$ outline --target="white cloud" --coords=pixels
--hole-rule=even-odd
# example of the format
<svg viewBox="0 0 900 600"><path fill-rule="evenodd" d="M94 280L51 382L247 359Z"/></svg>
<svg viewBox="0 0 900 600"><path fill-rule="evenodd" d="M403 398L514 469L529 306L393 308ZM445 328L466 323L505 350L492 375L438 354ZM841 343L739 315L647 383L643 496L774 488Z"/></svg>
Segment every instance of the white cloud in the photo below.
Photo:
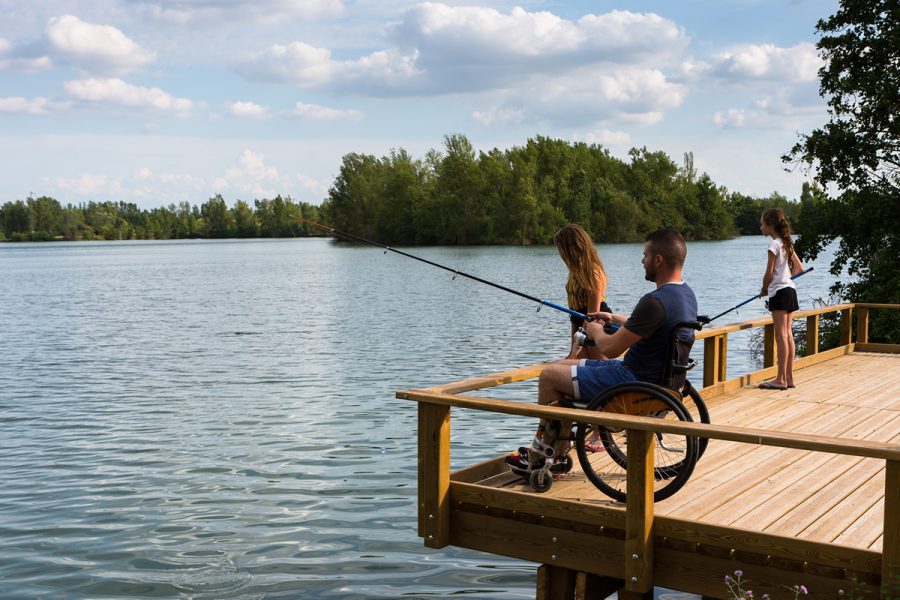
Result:
<svg viewBox="0 0 900 600"><path fill-rule="evenodd" d="M525 119L525 114L524 110L498 108L485 111L473 111L472 118L483 125L488 127L495 126L500 127L520 123Z"/></svg>
<svg viewBox="0 0 900 600"><path fill-rule="evenodd" d="M687 93L686 86L668 81L660 71L640 68L625 68L606 72L595 71L587 69L551 79L538 79L521 94L521 102L534 114L560 122L570 122L574 119L581 122L620 119L641 124L650 124L660 120L665 110L681 105Z"/></svg>
<svg viewBox="0 0 900 600"><path fill-rule="evenodd" d="M259 22L266 24L276 24L289 19L317 19L338 17L345 12L344 4L339 0L257 0L253 2L235 2L231 0L207 0L200 2L189 0L138 0L144 14L150 20L175 26L206 25L219 25L233 23Z"/></svg>
<svg viewBox="0 0 900 600"><path fill-rule="evenodd" d="M788 48L781 48L770 44L746 45L720 53L715 57L719 61L714 70L715 74L722 78L740 81L753 80L770 80L790 82L808 82L816 80L818 69L824 64L812 43L802 42Z"/></svg>
<svg viewBox="0 0 900 600"><path fill-rule="evenodd" d="M123 74L151 63L156 59L155 53L144 49L115 27L89 23L71 15L51 18L48 22L44 33L54 54L63 58L88 72L108 74Z"/></svg>
<svg viewBox="0 0 900 600"><path fill-rule="evenodd" d="M139 109L150 109L163 112L170 112L180 116L188 113L194 105L189 99L177 98L157 88L150 88L129 84L118 78L102 79L92 78L65 82L64 88L74 99L90 102L116 105L124 107Z"/></svg>
<svg viewBox="0 0 900 600"><path fill-rule="evenodd" d="M467 64L476 66L491 63L506 65L522 63L545 68L564 63L575 65L605 60L632 62L686 46L687 39L683 31L673 23L654 14L641 14L624 11L614 11L600 15L587 14L574 23L548 12L529 12L517 6L507 15L492 8L473 6L450 6L440 3L426 2L415 5L403 12L400 23L388 29L388 33L401 47L419 50L421 54L420 62L426 65Z"/></svg>
<svg viewBox="0 0 900 600"><path fill-rule="evenodd" d="M586 15L574 23L547 12L529 12L517 7L506 15L492 8L423 3L403 11L400 23L387 28L387 33L396 45L355 59L335 60L330 50L299 41L284 45L277 44L254 54L236 67L248 79L295 84L301 88L355 93L372 96L420 95L481 91L511 87L540 74L554 75L589 65L608 70L615 65L661 64L675 61L689 42L682 29L658 15L615 11L601 15Z"/></svg>
<svg viewBox="0 0 900 600"><path fill-rule="evenodd" d="M719 111L714 114L713 121L716 126L724 128L739 128L747 124L748 116L744 109L731 108L724 111Z"/></svg>
<svg viewBox="0 0 900 600"><path fill-rule="evenodd" d="M302 175L297 175L297 183L308 192L313 194L319 198L323 198L327 193L330 186L312 177L300 174Z"/></svg>
<svg viewBox="0 0 900 600"><path fill-rule="evenodd" d="M242 118L261 119L268 119L271 115L268 107L251 102L234 102L229 105L229 113L233 116Z"/></svg>
<svg viewBox="0 0 900 600"><path fill-rule="evenodd" d="M572 136L575 141L583 142L589 144L596 144L611 147L625 148L631 144L631 137L629 133L621 131L612 131L608 129L598 129L598 130L575 134Z"/></svg>
<svg viewBox="0 0 900 600"><path fill-rule="evenodd" d="M6 70L26 72L33 72L45 70L51 68L53 64L51 59L47 56L41 55L36 49L28 47L17 49L12 42L4 38L0 38L0 70Z"/></svg>
<svg viewBox="0 0 900 600"><path fill-rule="evenodd" d="M224 179L228 187L258 198L272 196L290 189L291 182L289 177L281 175L276 167L265 164L264 156L248 149L243 151L239 158L239 165L226 170Z"/></svg>
<svg viewBox="0 0 900 600"><path fill-rule="evenodd" d="M42 97L37 97L29 99L22 97L6 97L0 99L0 113L20 113L36 115L42 115L63 112L69 109L71 105L71 102L53 100Z"/></svg>
<svg viewBox="0 0 900 600"><path fill-rule="evenodd" d="M316 193L321 197L327 192L327 186L314 178L303 174L289 175L280 173L276 167L266 164L264 155L246 148L240 155L237 166L227 169L224 176L214 178L213 187L218 192L232 191L244 197L262 198L266 197L270 198L278 194L291 194L295 188L299 186L305 190Z"/></svg>
<svg viewBox="0 0 900 600"><path fill-rule="evenodd" d="M73 178L43 178L44 184L51 184L61 191L81 196L97 196L114 197L123 193L125 189L120 178L113 178L103 174L97 174L85 173Z"/></svg>
<svg viewBox="0 0 900 600"><path fill-rule="evenodd" d="M291 116L303 119L317 121L330 121L343 120L358 121L362 119L363 115L361 111L350 109L335 109L319 105L297 102L294 108L286 113Z"/></svg>
<svg viewBox="0 0 900 600"><path fill-rule="evenodd" d="M421 87L421 72L415 68L415 57L401 55L395 51L379 51L356 60L337 61L332 59L330 50L312 46L303 42L295 42L288 45L274 45L262 52L256 54L238 66L238 71L249 79L266 81L291 83L305 89L330 89L336 91L358 91L375 95L410 92Z"/></svg>

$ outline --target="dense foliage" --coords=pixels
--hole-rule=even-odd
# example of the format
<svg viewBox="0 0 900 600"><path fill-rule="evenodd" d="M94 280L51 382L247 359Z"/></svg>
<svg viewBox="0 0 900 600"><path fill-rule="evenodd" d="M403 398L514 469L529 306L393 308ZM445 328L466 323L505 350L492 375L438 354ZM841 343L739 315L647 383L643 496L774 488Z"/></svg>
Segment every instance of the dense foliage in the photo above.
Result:
<svg viewBox="0 0 900 600"><path fill-rule="evenodd" d="M12 240L153 239L249 237L290 237L322 234L317 230L290 217L297 216L320 221L360 236L391 244L509 244L549 243L556 229L571 221L584 225L599 242L641 241L646 233L661 227L676 227L689 239L722 239L737 234L759 234L759 214L772 205L783 209L792 218L800 207L777 193L763 199L728 192L705 174L696 174L691 153L678 165L664 153L633 148L629 162L613 157L601 146L540 137L530 140L522 147L476 153L465 135L446 136L442 151L429 151L423 159L415 159L402 149L380 158L355 153L347 154L322 206L294 202L290 197L256 200L252 204L239 200L230 208L219 194L196 206L185 203L146 211L126 202L95 202L65 207L53 198L43 197L7 202L0 207L0 237Z"/></svg>
<svg viewBox="0 0 900 600"><path fill-rule="evenodd" d="M644 148L630 151L630 164L616 158L600 146L541 137L529 140L524 147L476 153L468 139L460 134L445 137L443 152L431 150L423 160L415 160L402 149L380 159L370 155L350 154L344 157L339 173L322 208L329 216L334 226L385 242L425 244L548 243L557 229L568 222L581 223L600 241L619 242L640 240L648 232L665 225L679 229L690 239L723 239L737 233L727 207L726 191L705 174L698 176L693 168L693 158L689 153L680 167L662 152L651 152ZM733 202L742 207L746 199L738 196Z"/></svg>
<svg viewBox="0 0 900 600"><path fill-rule="evenodd" d="M787 162L816 166L818 180L824 187L832 186L840 192L834 199L823 195L809 203L797 223L802 234L797 251L814 258L828 242L839 238L840 244L831 269L836 276L845 266L856 279L848 283L836 283L831 290L849 301L900 303L900 269L897 262L900 251L900 122L897 111L900 106L900 13L895 0L843 0L836 14L817 23L821 38L817 46L826 64L820 69L820 95L827 100L830 120L824 126L803 137L784 158ZM871 331L885 341L900 342L900 315L895 311L874 311Z"/></svg>
<svg viewBox="0 0 900 600"><path fill-rule="evenodd" d="M253 207L240 200L230 209L220 195L216 195L198 207L185 202L151 210L141 210L134 203L116 202L90 202L86 204L62 206L57 200L47 197L32 198L5 203L0 209L0 237L15 241L76 240L95 240L213 238L287 237L313 235L316 229L290 217L301 217L313 220L319 219L319 208L278 196L273 199L256 200Z"/></svg>

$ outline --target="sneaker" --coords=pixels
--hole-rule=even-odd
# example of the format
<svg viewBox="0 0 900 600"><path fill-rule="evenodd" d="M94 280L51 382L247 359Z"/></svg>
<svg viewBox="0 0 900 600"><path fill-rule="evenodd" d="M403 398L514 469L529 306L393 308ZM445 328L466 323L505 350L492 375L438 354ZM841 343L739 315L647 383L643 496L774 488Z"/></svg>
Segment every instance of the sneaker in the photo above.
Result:
<svg viewBox="0 0 900 600"><path fill-rule="evenodd" d="M519 453L513 453L505 458L505 463L513 469L520 471L527 471L531 470L527 456L527 448L524 456ZM543 461L539 460L535 467L536 468L543 466Z"/></svg>

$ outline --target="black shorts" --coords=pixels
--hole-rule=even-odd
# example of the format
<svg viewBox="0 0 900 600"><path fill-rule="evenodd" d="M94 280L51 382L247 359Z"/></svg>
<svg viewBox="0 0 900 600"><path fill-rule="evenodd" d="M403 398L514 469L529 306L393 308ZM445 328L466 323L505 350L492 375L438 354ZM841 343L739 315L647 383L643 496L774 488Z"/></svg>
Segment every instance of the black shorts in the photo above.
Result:
<svg viewBox="0 0 900 600"><path fill-rule="evenodd" d="M775 295L768 300L766 304L769 311L781 310L790 313L799 310L798 300L795 287L786 287L777 291Z"/></svg>
<svg viewBox="0 0 900 600"><path fill-rule="evenodd" d="M583 326L584 321L585 320L570 314L570 320L572 324L579 328ZM609 306L605 301L601 301L600 310L602 312L613 312ZM585 314L588 309L585 308L581 308L577 309L572 309Z"/></svg>

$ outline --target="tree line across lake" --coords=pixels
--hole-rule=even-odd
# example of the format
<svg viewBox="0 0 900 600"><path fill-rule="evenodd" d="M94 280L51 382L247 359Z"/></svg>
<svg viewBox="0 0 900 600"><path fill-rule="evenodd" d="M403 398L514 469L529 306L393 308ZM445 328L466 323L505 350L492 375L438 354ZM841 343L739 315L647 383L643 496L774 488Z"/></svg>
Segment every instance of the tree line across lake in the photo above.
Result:
<svg viewBox="0 0 900 600"><path fill-rule="evenodd" d="M430 150L423 159L414 159L402 148L382 157L352 153L345 156L326 199L318 206L279 195L272 199L238 200L231 208L219 194L196 206L186 202L147 210L128 202L90 202L66 206L47 196L5 202L0 208L0 238L13 241L289 237L322 235L321 231L294 218L302 217L384 243L399 244L548 244L557 229L570 221L582 224L601 242L639 241L649 232L660 227L675 227L689 239L724 239L734 235L758 233L759 214L770 205L782 208L790 218L798 214L806 202L814 202L821 191L805 184L799 201L792 201L777 193L765 198L753 198L716 185L708 174L696 174L690 152L679 165L663 152L632 149L629 162L613 157L604 147L542 137L531 138L523 147L477 153L464 135L448 135L441 151Z"/></svg>

